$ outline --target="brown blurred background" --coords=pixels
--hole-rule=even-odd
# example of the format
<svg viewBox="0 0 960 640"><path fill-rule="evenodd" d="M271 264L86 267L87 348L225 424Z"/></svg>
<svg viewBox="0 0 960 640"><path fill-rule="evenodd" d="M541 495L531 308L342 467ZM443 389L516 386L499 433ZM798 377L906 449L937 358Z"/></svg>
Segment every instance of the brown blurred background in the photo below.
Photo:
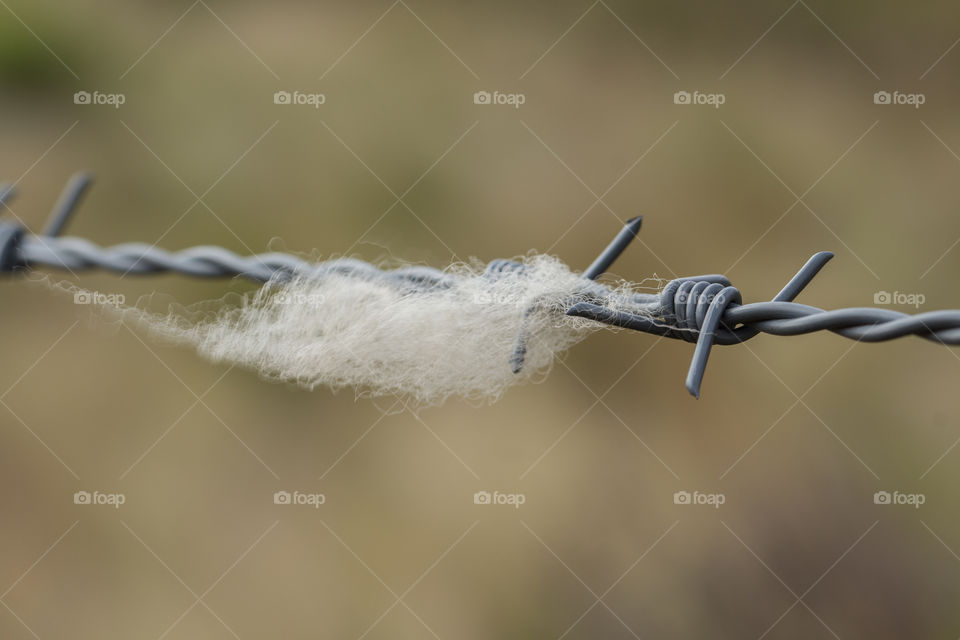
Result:
<svg viewBox="0 0 960 640"><path fill-rule="evenodd" d="M493 406L453 401L415 415L379 401L275 385L91 319L70 299L15 276L3 281L0 429L0 638L694 638L957 637L960 633L960 521L956 516L960 457L956 397L960 352L915 339L863 346L829 334L757 340L713 352L700 402L689 397L682 383L693 347L638 334L603 332L576 347L542 384L512 389ZM389 256L441 266L453 259L509 257L536 248L583 269L630 215L646 216L641 238L616 265L615 274L632 280L723 272L753 301L770 298L814 251L831 248L838 255L799 300L822 307L871 306L880 291L923 294L923 310L960 307L955 278L960 264L960 157L958 11L956 4L643 2L437 3L420 2L76 2L0 1L0 178L17 182L19 196L2 215L38 229L69 173L88 168L98 181L68 231L102 244L145 240L169 249L214 243L242 253L273 248L375 259ZM140 278L88 272L76 284L133 300L156 291L186 303L251 289L245 283L168 276ZM325 495L321 507L273 504L277 490ZM524 494L522 507L473 504L477 491ZM273 104L275 91L325 94L322 106ZM522 107L473 103L476 91L524 94ZM123 506L73 504L78 490L124 495ZM124 94L123 106L74 104L77 91ZM677 91L724 94L723 106L674 104ZM677 491L724 495L722 507L674 504ZM874 504L877 491L923 495L923 506ZM877 91L924 95L922 106L873 103Z"/></svg>

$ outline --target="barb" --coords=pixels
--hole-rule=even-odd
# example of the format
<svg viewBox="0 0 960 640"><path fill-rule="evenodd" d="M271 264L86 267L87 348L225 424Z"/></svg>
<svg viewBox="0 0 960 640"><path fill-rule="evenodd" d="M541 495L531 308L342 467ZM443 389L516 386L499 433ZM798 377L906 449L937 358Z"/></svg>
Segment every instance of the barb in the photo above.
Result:
<svg viewBox="0 0 960 640"><path fill-rule="evenodd" d="M608 325L696 343L686 381L687 390L698 399L712 345L740 344L762 333L785 336L826 330L856 341L877 342L913 335L946 345L960 345L960 310L942 310L911 315L887 309L861 308L826 310L793 301L834 255L829 252L815 253L771 301L743 304L741 292L725 277L717 274L674 279L657 294L636 293L613 308L611 288L597 282L640 231L641 217L632 218L583 274L584 286L569 296L565 314ZM173 253L144 243L128 243L105 248L78 237L59 237L91 182L85 173L71 178L53 211L42 235L31 235L14 223L0 219L0 273L39 267L54 267L73 271L96 268L133 275L175 272L194 277L242 277L261 282L298 276L317 277L333 274L383 279L413 291L454 286L449 275L437 269L414 265L385 271L360 260L345 258L316 263L279 252L242 256L217 246L198 246ZM492 278L525 269L524 264L511 260L495 260L488 264L485 273ZM510 363L516 373L522 370L528 336L521 328ZM0 183L0 207L15 195L12 188ZM536 302L525 311L525 318L539 309Z"/></svg>

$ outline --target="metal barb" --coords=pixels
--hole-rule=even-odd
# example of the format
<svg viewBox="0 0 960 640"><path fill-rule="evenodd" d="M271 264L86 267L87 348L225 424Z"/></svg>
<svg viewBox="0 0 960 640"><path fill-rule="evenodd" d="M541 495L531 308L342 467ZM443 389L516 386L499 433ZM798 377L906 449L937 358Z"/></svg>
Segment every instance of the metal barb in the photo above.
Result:
<svg viewBox="0 0 960 640"><path fill-rule="evenodd" d="M642 223L642 216L637 216L628 220L623 228L609 245L583 273L581 277L591 280L595 280L609 269L615 261L639 233Z"/></svg>
<svg viewBox="0 0 960 640"><path fill-rule="evenodd" d="M637 216L626 221L624 226L618 234L604 250L582 274L582 279L594 281L609 269L615 261L638 234L642 223L642 216ZM539 309L539 304L535 303L525 310L523 318L524 322L518 332L513 353L510 361L512 373L517 374L522 370L527 350L527 322L530 316ZM505 261L517 266L513 268L522 268L522 264ZM498 265L504 261L497 261Z"/></svg>
<svg viewBox="0 0 960 640"><path fill-rule="evenodd" d="M569 295L566 314L617 327L696 343L685 386L698 399L712 345L739 344L761 333L786 336L826 330L860 342L878 342L913 335L945 345L960 345L960 310L941 310L910 315L889 309L863 308L828 310L792 302L834 255L823 251L812 256L771 301L743 304L740 292L721 274L672 279L658 294L637 293L626 299L595 279L607 271L638 233L643 220L639 217L629 219L614 239L582 274L584 286ZM92 181L86 174L77 174L70 180L54 208L42 235L31 235L15 223L0 218L0 273L35 267L67 268L73 271L98 268L125 274L152 274L169 271L197 277L242 277L261 282L298 276L315 277L333 274L381 279L413 293L456 286L452 277L442 271L420 266L383 270L360 260L344 258L316 264L282 252L241 256L217 246L200 246L172 252L142 243L130 243L104 248L78 237L59 237ZM510 260L495 260L487 266L485 276L495 278L524 271L524 264ZM517 338L511 364L515 373L522 369L528 341L526 321ZM0 183L0 208L14 196L14 187ZM543 310L540 302L534 302L524 313L524 319Z"/></svg>
<svg viewBox="0 0 960 640"><path fill-rule="evenodd" d="M88 173L78 173L71 177L51 213L43 233L47 237L55 237L60 235L70 218L77 208L83 196L93 181Z"/></svg>
<svg viewBox="0 0 960 640"><path fill-rule="evenodd" d="M3 206L16 195L16 191L15 187L11 184L7 183L0 183L0 206Z"/></svg>

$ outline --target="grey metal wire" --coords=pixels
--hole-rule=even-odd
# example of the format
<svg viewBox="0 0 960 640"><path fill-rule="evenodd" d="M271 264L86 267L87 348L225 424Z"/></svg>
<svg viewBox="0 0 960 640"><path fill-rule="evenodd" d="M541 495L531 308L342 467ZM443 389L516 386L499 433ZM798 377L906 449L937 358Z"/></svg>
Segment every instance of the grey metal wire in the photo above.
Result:
<svg viewBox="0 0 960 640"><path fill-rule="evenodd" d="M786 336L826 330L860 342L879 342L912 335L943 344L960 346L960 310L940 310L911 315L888 309L860 308L825 310L792 301L834 255L828 251L815 254L771 301L743 304L740 292L721 274L672 279L659 294L636 293L627 301L617 297L617 309L612 306L613 291L595 280L606 271L640 231L641 217L630 219L616 237L583 274L584 286L569 297L566 315L584 318L608 325L696 343L686 382L688 391L698 398L709 354L713 344L728 345L744 342L761 333ZM43 235L31 235L14 223L0 219L0 271L13 271L43 266L75 271L96 268L125 274L154 274L168 271L196 277L238 276L261 282L300 275L314 277L334 274L382 279L414 291L453 286L453 278L442 271L421 265L383 270L361 260L345 258L316 263L280 252L243 256L217 246L200 246L172 252L144 243L128 243L105 248L78 237L58 237L91 182L89 177L80 173L70 180L54 209ZM525 269L522 263L510 260L495 260L487 265L486 274L490 277ZM519 372L523 365L528 335L521 329L511 361L514 371ZM0 183L0 208L14 196L13 188ZM540 308L536 302L526 311L525 318Z"/></svg>

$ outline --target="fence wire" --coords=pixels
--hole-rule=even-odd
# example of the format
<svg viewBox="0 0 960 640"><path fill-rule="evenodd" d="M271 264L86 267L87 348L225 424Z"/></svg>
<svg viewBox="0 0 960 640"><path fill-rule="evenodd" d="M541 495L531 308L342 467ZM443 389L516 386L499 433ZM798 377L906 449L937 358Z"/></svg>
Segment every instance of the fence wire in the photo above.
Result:
<svg viewBox="0 0 960 640"><path fill-rule="evenodd" d="M744 304L741 293L725 276L715 274L672 279L659 293L635 293L624 310L621 297L616 308L610 305L612 290L595 279L604 274L639 232L642 218L632 218L582 275L585 286L570 296L565 315L585 318L603 324L696 343L686 381L688 391L698 398L712 345L740 344L762 333L784 336L805 334L825 330L861 342L879 342L912 335L946 345L960 345L960 310L938 310L913 315L882 308L850 308L830 310L792 302L834 255L829 252L815 253L772 300ZM47 266L72 271L95 269L138 275L172 272L195 277L242 277L258 282L299 277L313 278L333 274L383 280L413 292L455 286L452 277L440 270L420 265L384 270L358 259L344 258L318 263L280 252L243 256L217 246L200 246L173 252L143 243L127 243L104 248L82 238L60 236L91 182L89 175L77 174L68 182L42 234L30 234L20 225L0 219L0 273ZM521 262L500 259L488 263L485 274L491 278L525 269ZM521 329L510 362L517 373L523 366L527 338ZM0 204L4 207L15 194L12 186L0 184Z"/></svg>

